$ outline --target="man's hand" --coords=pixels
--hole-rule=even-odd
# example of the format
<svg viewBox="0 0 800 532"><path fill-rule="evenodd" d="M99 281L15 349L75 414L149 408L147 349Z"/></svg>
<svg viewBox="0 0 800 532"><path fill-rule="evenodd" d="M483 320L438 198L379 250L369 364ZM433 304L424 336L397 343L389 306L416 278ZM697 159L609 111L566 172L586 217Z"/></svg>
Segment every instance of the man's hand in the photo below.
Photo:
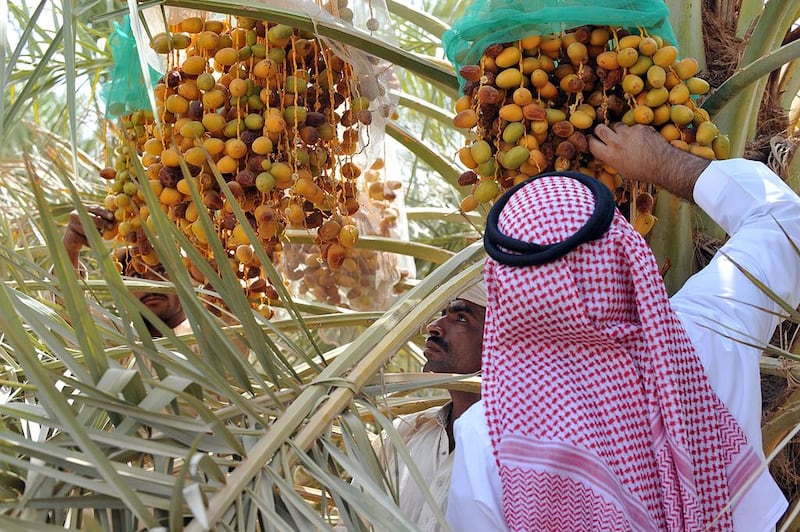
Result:
<svg viewBox="0 0 800 532"><path fill-rule="evenodd" d="M613 129L603 124L596 126L593 137L589 138L589 147L592 154L598 159L611 166L627 178L643 182L656 184L685 199L692 200L695 181L711 162L672 146L652 127L639 124L631 127L621 123L614 125Z"/></svg>
<svg viewBox="0 0 800 532"><path fill-rule="evenodd" d="M89 247L89 242L79 217L77 211L71 211L62 241L74 266L77 270L79 252L85 246ZM116 223L113 212L100 206L88 206L87 209L92 219L97 230L101 232L112 229Z"/></svg>

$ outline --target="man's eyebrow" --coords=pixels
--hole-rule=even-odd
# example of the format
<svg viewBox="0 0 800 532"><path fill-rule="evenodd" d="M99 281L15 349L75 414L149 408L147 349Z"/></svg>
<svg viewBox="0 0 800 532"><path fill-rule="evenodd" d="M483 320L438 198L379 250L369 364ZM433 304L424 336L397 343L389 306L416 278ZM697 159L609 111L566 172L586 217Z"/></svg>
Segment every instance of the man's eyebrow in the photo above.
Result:
<svg viewBox="0 0 800 532"><path fill-rule="evenodd" d="M446 310L450 312L466 312L474 315L475 311L474 307L470 305L464 300L457 299L450 302L447 307Z"/></svg>

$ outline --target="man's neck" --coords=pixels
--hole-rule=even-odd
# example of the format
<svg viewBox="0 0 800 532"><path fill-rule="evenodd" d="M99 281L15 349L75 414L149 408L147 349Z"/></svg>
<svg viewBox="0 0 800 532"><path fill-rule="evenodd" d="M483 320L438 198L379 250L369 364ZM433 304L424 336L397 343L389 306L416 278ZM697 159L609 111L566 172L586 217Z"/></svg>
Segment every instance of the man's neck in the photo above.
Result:
<svg viewBox="0 0 800 532"><path fill-rule="evenodd" d="M471 406L481 398L480 394L458 391L450 391L451 399L453 403L450 419L448 424L451 425L457 419Z"/></svg>
<svg viewBox="0 0 800 532"><path fill-rule="evenodd" d="M146 325L149 333L152 338L159 338L163 337L162 333L158 330L158 328L152 325L149 321L145 320Z"/></svg>

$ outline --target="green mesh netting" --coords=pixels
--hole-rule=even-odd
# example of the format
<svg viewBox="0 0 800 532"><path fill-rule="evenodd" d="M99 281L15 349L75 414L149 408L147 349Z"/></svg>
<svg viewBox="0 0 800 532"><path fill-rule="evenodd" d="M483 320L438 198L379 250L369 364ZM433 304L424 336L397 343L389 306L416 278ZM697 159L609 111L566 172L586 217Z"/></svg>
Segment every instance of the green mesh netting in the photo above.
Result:
<svg viewBox="0 0 800 532"><path fill-rule="evenodd" d="M127 115L139 110L150 108L148 89L145 85L139 61L136 42L132 34L129 17L125 16L122 24L114 22L114 30L109 38L113 61L113 67L108 80L101 89L101 96L105 104L106 117L115 117ZM161 74L150 68L150 79L154 84Z"/></svg>
<svg viewBox="0 0 800 532"><path fill-rule="evenodd" d="M605 25L628 29L635 32L640 27L650 34L657 35L667 42L678 44L668 19L669 11L663 0L605 0L601 2L594 0L475 0L463 16L455 22L442 38L445 53L458 72L462 65L477 64L485 49L492 44L512 42L532 35L556 33L584 25Z"/></svg>

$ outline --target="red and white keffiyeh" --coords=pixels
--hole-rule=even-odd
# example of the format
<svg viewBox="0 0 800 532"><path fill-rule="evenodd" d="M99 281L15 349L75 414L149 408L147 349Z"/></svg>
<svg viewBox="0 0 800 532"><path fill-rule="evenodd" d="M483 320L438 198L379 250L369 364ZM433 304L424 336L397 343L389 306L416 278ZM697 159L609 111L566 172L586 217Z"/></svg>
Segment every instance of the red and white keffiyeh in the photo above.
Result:
<svg viewBox="0 0 800 532"><path fill-rule="evenodd" d="M482 366L482 393L489 430L503 485L503 512L510 530L562 531L567 530L728 530L732 528L732 498L762 465L733 417L711 388L695 351L670 305L653 256L645 242L617 210L608 232L599 239L583 244L560 259L539 266L510 267L488 258L484 273L488 295ZM583 226L594 210L595 198L588 188L571 177L550 176L531 181L512 195L499 215L498 228L502 234L527 242L550 244L565 240Z"/></svg>

